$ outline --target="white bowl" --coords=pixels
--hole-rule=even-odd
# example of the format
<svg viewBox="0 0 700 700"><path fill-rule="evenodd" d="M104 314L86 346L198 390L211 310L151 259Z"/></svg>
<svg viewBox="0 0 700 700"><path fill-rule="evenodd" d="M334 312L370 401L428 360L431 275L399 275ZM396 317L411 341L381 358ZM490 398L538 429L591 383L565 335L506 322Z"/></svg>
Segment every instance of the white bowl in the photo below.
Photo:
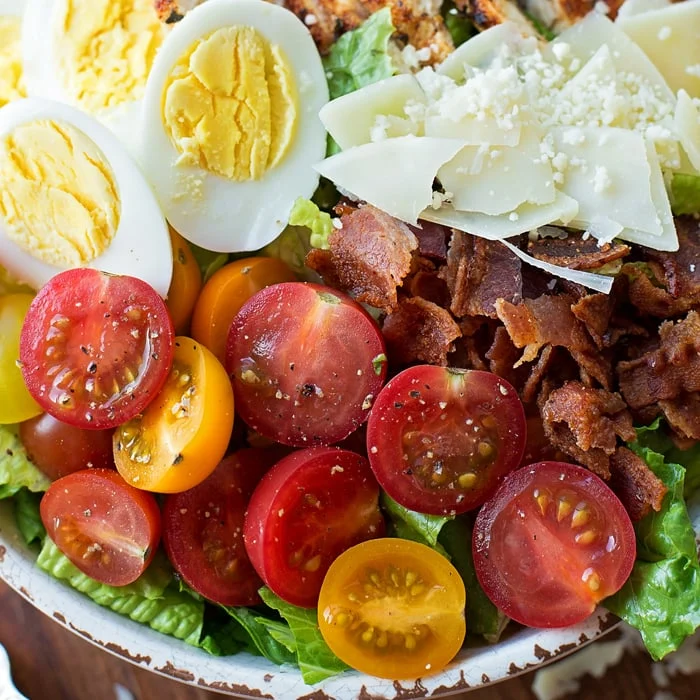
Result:
<svg viewBox="0 0 700 700"><path fill-rule="evenodd" d="M0 577L35 607L68 629L98 646L139 666L193 685L241 697L293 700L322 689L328 700L351 700L370 697L374 700L408 697L408 691L427 697L443 697L493 683L535 668L564 655L599 637L617 625L619 619L600 607L585 623L562 630L536 630L516 627L497 645L465 648L447 668L440 673L412 682L395 682L378 679L355 672L348 672L314 686L305 685L297 671L278 667L261 658L244 653L229 657L215 657L98 606L85 596L49 576L34 565L35 554L26 546L17 530L10 501L0 501Z"/></svg>

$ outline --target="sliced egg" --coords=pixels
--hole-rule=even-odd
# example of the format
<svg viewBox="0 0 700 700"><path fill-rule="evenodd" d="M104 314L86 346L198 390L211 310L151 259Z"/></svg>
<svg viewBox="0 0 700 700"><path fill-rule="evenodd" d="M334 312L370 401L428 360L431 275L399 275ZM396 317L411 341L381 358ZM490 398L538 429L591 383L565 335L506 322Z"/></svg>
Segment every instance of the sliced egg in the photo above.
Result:
<svg viewBox="0 0 700 700"><path fill-rule="evenodd" d="M165 25L159 21L152 0L28 0L23 22L22 47L27 95L63 102L96 116L132 150L140 116L140 102L153 61L167 31Z"/></svg>
<svg viewBox="0 0 700 700"><path fill-rule="evenodd" d="M38 288L61 270L85 266L116 274L128 274L146 281L163 296L167 295L172 273L172 254L167 225L146 179L114 135L92 117L61 103L32 98L11 102L0 110L0 265L20 280Z"/></svg>
<svg viewBox="0 0 700 700"><path fill-rule="evenodd" d="M26 8L27 0L0 0L0 17L15 17L21 19Z"/></svg>
<svg viewBox="0 0 700 700"><path fill-rule="evenodd" d="M0 0L0 108L11 101L25 96L24 78L22 64L21 41L21 19L25 4L24 0Z"/></svg>
<svg viewBox="0 0 700 700"><path fill-rule="evenodd" d="M313 166L325 156L326 133L317 114L328 99L327 83L320 57L306 26L290 11L262 0L209 0L186 15L164 40L149 77L143 104L140 160L171 225L187 239L214 252L254 251L272 241L286 225L295 199L312 195L319 181Z"/></svg>

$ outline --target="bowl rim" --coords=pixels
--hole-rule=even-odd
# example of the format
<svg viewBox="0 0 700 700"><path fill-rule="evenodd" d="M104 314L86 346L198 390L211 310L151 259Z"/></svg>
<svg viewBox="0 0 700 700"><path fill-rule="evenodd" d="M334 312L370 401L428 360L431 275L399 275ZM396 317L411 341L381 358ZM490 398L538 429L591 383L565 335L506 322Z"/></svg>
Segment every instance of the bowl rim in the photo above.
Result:
<svg viewBox="0 0 700 700"><path fill-rule="evenodd" d="M39 569L35 564L36 552L25 544L15 525L11 500L0 501L0 578L33 606L65 628L102 649L137 666L195 687L244 698L279 700L392 700L423 697L444 697L493 684L539 668L568 654L601 637L619 624L617 617L600 606L586 621L565 629L543 630L520 628L495 646L464 647L446 669L434 675L412 681L393 681L370 677L353 670L314 685L305 685L297 668L278 667L264 659L242 652L232 657L215 657L98 605L84 595Z"/></svg>

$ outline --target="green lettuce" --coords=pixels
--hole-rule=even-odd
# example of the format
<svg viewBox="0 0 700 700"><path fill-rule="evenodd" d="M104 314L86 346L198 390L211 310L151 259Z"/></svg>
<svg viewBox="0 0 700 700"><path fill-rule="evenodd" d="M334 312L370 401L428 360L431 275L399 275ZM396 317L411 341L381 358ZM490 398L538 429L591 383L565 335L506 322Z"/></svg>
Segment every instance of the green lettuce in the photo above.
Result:
<svg viewBox="0 0 700 700"><path fill-rule="evenodd" d="M329 249L328 238L334 229L330 215L326 212L320 210L319 208L313 201L300 197L295 202L292 210L290 214L289 223L292 226L304 226L310 230L309 242L311 247L323 249Z"/></svg>
<svg viewBox="0 0 700 700"><path fill-rule="evenodd" d="M285 619L289 626L290 634L284 633L285 646L296 653L297 661L303 680L308 684L314 684L348 669L347 665L342 662L330 649L323 638L319 629L316 609L301 608L290 604L282 600L268 589L264 587L260 591L260 595L266 605L275 610Z"/></svg>
<svg viewBox="0 0 700 700"><path fill-rule="evenodd" d="M496 643L509 620L489 599L481 587L477 578L472 555L472 541L473 523L464 516L445 523L440 533L440 542L449 554L453 564L460 574L464 582L467 593L466 617L467 631L470 634L482 636L490 643Z"/></svg>
<svg viewBox="0 0 700 700"><path fill-rule="evenodd" d="M269 620L256 613L254 609L242 607L225 607L226 612L239 626L244 634L239 637L244 643L245 648L249 653L261 655L277 665L290 664L296 664L296 658L295 649L290 649L288 645L279 641L279 636L286 627L288 637L292 636L288 626L276 620ZM273 628L278 634L272 633Z"/></svg>
<svg viewBox="0 0 700 700"><path fill-rule="evenodd" d="M694 214L700 212L700 176L691 174L675 173L671 182L671 201L673 213L677 215L688 214Z"/></svg>
<svg viewBox="0 0 700 700"><path fill-rule="evenodd" d="M177 589L174 583L172 572L166 562L157 559L133 584L119 587L111 586L95 581L78 570L60 551L48 536L37 559L37 567L86 595L99 605L106 607L137 622L149 625L154 630L174 637L194 646L201 646L204 612L204 603Z"/></svg>
<svg viewBox="0 0 700 700"><path fill-rule="evenodd" d="M22 488L13 496L14 514L18 529L24 540L29 546L37 542L41 544L43 542L46 532L40 516L40 503L42 494L38 493L33 493L26 488Z"/></svg>
<svg viewBox="0 0 700 700"><path fill-rule="evenodd" d="M686 471L681 465L666 461L663 454L636 442L629 447L646 461L651 470L661 479L668 489L659 513L652 512L635 525L637 540L637 559L629 579L620 591L604 601L605 606L639 631L652 658L658 660L677 649L685 639L700 626L700 567L694 531L688 513L684 497L684 480ZM649 431L641 434L642 442L651 440Z"/></svg>
<svg viewBox="0 0 700 700"><path fill-rule="evenodd" d="M201 271L203 283L206 283L211 277L216 272L228 263L230 259L229 255L225 253L221 253L213 252L189 242L189 246Z"/></svg>
<svg viewBox="0 0 700 700"><path fill-rule="evenodd" d="M32 492L38 492L45 491L50 484L50 480L29 460L25 449L19 439L16 426L6 425L0 425L0 499L9 498L24 488Z"/></svg>
<svg viewBox="0 0 700 700"><path fill-rule="evenodd" d="M452 0L445 0L442 6L442 13L446 27L452 38L455 48L466 42L471 37L477 33L476 28L464 11L460 11Z"/></svg>
<svg viewBox="0 0 700 700"><path fill-rule="evenodd" d="M392 23L390 8L385 8L373 14L358 28L342 35L331 48L329 54L323 59L331 100L381 80L392 76L396 70L388 53L389 40L395 29Z"/></svg>
<svg viewBox="0 0 700 700"><path fill-rule="evenodd" d="M389 534L404 539L412 540L436 549L445 556L450 557L438 541L438 537L443 526L453 518L449 516L441 516L425 514L412 511L399 504L384 492L381 493L380 503L389 520Z"/></svg>

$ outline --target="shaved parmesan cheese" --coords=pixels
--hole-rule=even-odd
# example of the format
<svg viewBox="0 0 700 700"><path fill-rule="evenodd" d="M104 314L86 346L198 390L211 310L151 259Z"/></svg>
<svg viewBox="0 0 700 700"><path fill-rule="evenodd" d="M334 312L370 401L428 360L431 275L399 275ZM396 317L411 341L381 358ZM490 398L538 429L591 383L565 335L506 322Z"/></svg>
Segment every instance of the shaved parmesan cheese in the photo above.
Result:
<svg viewBox="0 0 700 700"><path fill-rule="evenodd" d="M523 44L524 40L518 27L513 21L507 21L489 28L473 36L449 55L437 69L438 73L449 77L458 82L465 80L465 64L472 67L483 68L489 66L505 46L514 48Z"/></svg>
<svg viewBox="0 0 700 700"><path fill-rule="evenodd" d="M405 136L357 146L329 158L315 166L316 171L333 182L340 188L406 222L416 224L419 214L432 204L433 196L432 185L438 171L443 164L453 158L465 144L459 140Z"/></svg>
<svg viewBox="0 0 700 700"><path fill-rule="evenodd" d="M499 240L533 230L554 222L565 224L572 220L578 210L578 202L557 191L554 202L544 205L524 204L508 215L492 216L474 212L455 211L451 206L444 206L437 210L427 209L421 213L419 218L444 225L490 240Z"/></svg>
<svg viewBox="0 0 700 700"><path fill-rule="evenodd" d="M599 241L599 245L609 243L623 231L624 227L618 223L613 221L606 217L595 217L590 223L585 233L591 235Z"/></svg>
<svg viewBox="0 0 700 700"><path fill-rule="evenodd" d="M653 146L648 141L645 145L650 175L650 189L654 208L658 215L661 228L661 235L650 235L649 231L625 229L618 235L620 239L651 247L661 251L676 251L679 247L678 238L668 195L656 152Z"/></svg>
<svg viewBox="0 0 700 700"><path fill-rule="evenodd" d="M552 130L555 152L565 154L568 164L561 187L563 192L579 202L579 211L574 223L584 229L590 226L594 219L604 217L625 227L661 236L662 226L652 200L650 180L651 174L644 140L640 134L628 130L613 128L560 128Z"/></svg>
<svg viewBox="0 0 700 700"><path fill-rule="evenodd" d="M617 15L617 19L626 18L642 14L649 11L654 10L661 9L671 4L671 0L625 0L619 9Z"/></svg>
<svg viewBox="0 0 700 700"><path fill-rule="evenodd" d="M514 125L509 129L500 128L494 118L479 120L476 116L454 120L438 114L427 115L425 121L425 135L437 138L457 138L469 145L479 146L485 144L495 146L517 146L520 140L521 129L519 125Z"/></svg>
<svg viewBox="0 0 700 700"><path fill-rule="evenodd" d="M609 294L613 284L614 279L611 277L554 265L538 259L525 253L505 239L500 241L518 257L523 261L534 267L538 268L558 277L580 284L586 287L602 293Z"/></svg>
<svg viewBox="0 0 700 700"><path fill-rule="evenodd" d="M637 44L649 58L664 77L667 83L674 92L684 88L692 97L700 97L700 74L685 70L690 66L700 64L700 0L685 0L685 2L672 3L667 6L632 16L622 16L616 21L617 26ZM669 39L663 38L670 32Z"/></svg>
<svg viewBox="0 0 700 700"><path fill-rule="evenodd" d="M553 202L555 198L552 168L548 162L540 157L540 133L535 127L525 127L518 148L507 147L486 149L470 146L463 149L438 171L438 177L444 189L453 193L452 201L453 209L495 215L511 212L523 203L546 204Z"/></svg>
<svg viewBox="0 0 700 700"><path fill-rule="evenodd" d="M644 77L655 89L660 98L673 101L674 96L662 74L637 44L624 32L606 17L594 11L558 36L554 41L545 48L544 55L552 55L557 45L563 42L570 47L567 56L569 68L577 58L583 65L605 44L613 48L612 55L616 71ZM689 0L695 3L700 0Z"/></svg>
<svg viewBox="0 0 700 700"><path fill-rule="evenodd" d="M342 150L371 142L371 130L375 124L378 116L392 116L406 122L407 128L411 128L411 123L406 117L405 107L407 103L421 104L425 102L425 95L414 75L402 74L372 84L361 90L350 93L328 103L319 111L319 119ZM388 130L387 137L398 135Z"/></svg>
<svg viewBox="0 0 700 700"><path fill-rule="evenodd" d="M674 120L679 139L692 165L695 170L700 170L700 113L690 97L684 90L679 90ZM700 57L700 44L697 51Z"/></svg>

